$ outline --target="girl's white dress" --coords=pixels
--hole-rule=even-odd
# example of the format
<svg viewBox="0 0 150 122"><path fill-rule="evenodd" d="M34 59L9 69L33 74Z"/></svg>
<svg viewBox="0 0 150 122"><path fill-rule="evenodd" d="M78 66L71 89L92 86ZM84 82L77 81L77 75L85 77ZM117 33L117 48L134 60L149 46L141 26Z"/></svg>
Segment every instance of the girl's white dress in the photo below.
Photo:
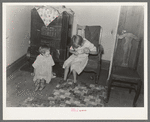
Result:
<svg viewBox="0 0 150 122"><path fill-rule="evenodd" d="M52 75L52 66L55 65L55 64L51 55L47 56L49 57L42 56L41 54L39 55L38 55L35 61L32 65L36 70L35 75L33 79L34 83L37 79L45 79L47 84L48 83L51 81Z"/></svg>
<svg viewBox="0 0 150 122"><path fill-rule="evenodd" d="M90 54L87 54L83 53L85 54L82 53L84 48L87 48L85 47L89 48L90 51L96 51L96 47L93 45L95 44L93 44L89 41L87 39L83 38L85 41L85 42L83 46L76 49L76 51L80 54L77 56L73 54L64 62L63 67L64 68L70 64L71 64L71 71L74 69L79 75L84 69L88 62L88 55ZM70 49L73 50L72 45Z"/></svg>

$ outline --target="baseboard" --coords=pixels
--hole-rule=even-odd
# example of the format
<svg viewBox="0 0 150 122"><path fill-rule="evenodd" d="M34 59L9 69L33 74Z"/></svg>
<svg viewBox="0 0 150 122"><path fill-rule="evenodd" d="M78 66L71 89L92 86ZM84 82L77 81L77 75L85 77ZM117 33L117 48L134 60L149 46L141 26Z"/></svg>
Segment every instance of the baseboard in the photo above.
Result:
<svg viewBox="0 0 150 122"><path fill-rule="evenodd" d="M26 55L23 55L23 56L7 67L7 77L11 75L13 72L20 68L23 64L27 62L27 60ZM109 70L110 61L106 60L102 60L101 67L101 69L105 70Z"/></svg>
<svg viewBox="0 0 150 122"><path fill-rule="evenodd" d="M111 62L107 60L103 60L102 58L101 69L108 70L109 70L110 63Z"/></svg>
<svg viewBox="0 0 150 122"><path fill-rule="evenodd" d="M27 62L26 54L24 55L17 60L13 63L7 67L7 72L6 76L8 77L9 76L15 71L20 68L23 64Z"/></svg>

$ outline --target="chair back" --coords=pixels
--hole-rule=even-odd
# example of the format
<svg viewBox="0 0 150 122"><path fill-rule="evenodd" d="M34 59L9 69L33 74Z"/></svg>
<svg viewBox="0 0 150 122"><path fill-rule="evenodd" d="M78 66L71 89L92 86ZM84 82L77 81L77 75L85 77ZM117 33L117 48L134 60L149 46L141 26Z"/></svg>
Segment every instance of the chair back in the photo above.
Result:
<svg viewBox="0 0 150 122"><path fill-rule="evenodd" d="M97 62L99 64L97 65L101 65L99 63L101 62L99 62L101 59L101 55L103 52L103 47L100 45L102 36L102 30L101 26L85 26L77 25L77 34L83 37L84 38L85 38L89 41L94 44L94 45L97 49L97 51L99 55L94 55L90 54L89 56L89 60L92 60Z"/></svg>
<svg viewBox="0 0 150 122"><path fill-rule="evenodd" d="M101 26L85 26L77 25L77 34L81 35L84 39L85 38L92 43L97 47L101 42L102 33L102 29Z"/></svg>
<svg viewBox="0 0 150 122"><path fill-rule="evenodd" d="M140 51L141 44L141 40L139 40L136 36L131 33L124 33L121 35L117 35L117 37L114 50L113 61L113 67L119 66L120 67L125 67L133 69L136 69L137 67L138 60Z"/></svg>

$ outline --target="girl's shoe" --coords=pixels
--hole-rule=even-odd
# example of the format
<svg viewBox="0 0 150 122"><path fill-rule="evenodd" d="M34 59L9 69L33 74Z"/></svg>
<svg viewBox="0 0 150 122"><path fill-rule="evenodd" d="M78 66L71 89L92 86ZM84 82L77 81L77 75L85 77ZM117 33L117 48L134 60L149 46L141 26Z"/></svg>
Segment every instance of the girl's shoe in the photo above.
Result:
<svg viewBox="0 0 150 122"><path fill-rule="evenodd" d="M59 83L62 84L68 81L66 80L61 79Z"/></svg>
<svg viewBox="0 0 150 122"><path fill-rule="evenodd" d="M78 87L77 83L73 83L72 86L73 90L77 85Z"/></svg>

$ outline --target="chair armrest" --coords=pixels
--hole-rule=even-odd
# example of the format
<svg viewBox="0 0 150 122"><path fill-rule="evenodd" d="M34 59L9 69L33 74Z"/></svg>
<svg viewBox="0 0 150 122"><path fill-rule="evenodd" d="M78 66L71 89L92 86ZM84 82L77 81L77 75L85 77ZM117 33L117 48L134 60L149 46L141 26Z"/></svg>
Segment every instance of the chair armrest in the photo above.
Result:
<svg viewBox="0 0 150 122"><path fill-rule="evenodd" d="M96 45L97 54L89 54L92 56L98 56L100 61L101 58L101 55L104 53L103 48L104 47L100 44L99 43L97 47Z"/></svg>
<svg viewBox="0 0 150 122"><path fill-rule="evenodd" d="M102 54L104 54L104 50L102 45L100 43L97 47L98 57L99 57L99 61L101 61Z"/></svg>
<svg viewBox="0 0 150 122"><path fill-rule="evenodd" d="M98 56L98 55L100 52L100 46L99 43L97 47L96 45L96 53L94 54L90 53L91 56Z"/></svg>

